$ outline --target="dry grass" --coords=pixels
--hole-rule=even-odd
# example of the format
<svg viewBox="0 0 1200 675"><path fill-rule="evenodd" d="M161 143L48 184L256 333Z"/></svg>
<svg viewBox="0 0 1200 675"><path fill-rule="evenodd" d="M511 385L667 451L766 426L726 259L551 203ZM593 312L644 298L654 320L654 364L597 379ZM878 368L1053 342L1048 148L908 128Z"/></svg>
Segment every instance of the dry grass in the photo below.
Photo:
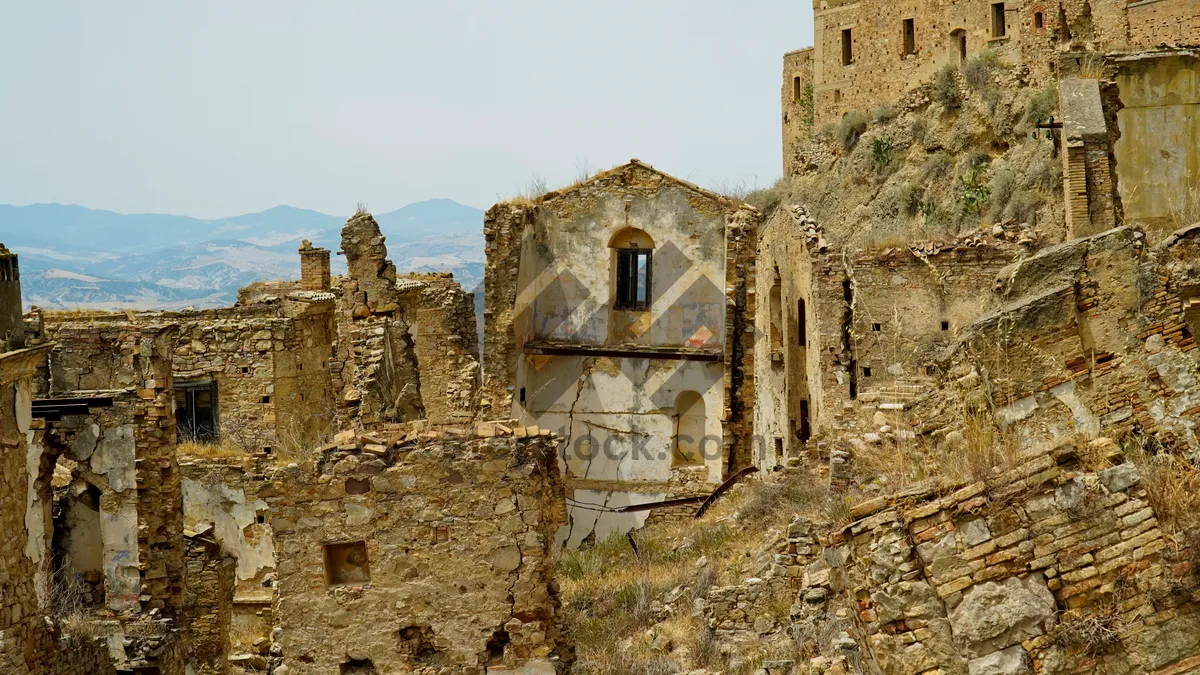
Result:
<svg viewBox="0 0 1200 675"><path fill-rule="evenodd" d="M207 459L232 458L244 458L250 454L244 449L236 445L225 443L210 443L186 442L178 445L176 451L179 456L183 457Z"/></svg>
<svg viewBox="0 0 1200 675"><path fill-rule="evenodd" d="M777 536L797 513L813 514L823 519L844 517L847 507L831 497L827 489L806 476L783 479L752 480L734 489L702 519L661 525L635 532L636 554L625 535L615 535L585 550L561 552L557 564L566 623L576 643L576 672L600 675L634 673L672 672L705 667L728 674L753 672L764 658L791 658L766 645L755 653L722 653L715 635L692 610L694 599L707 597L710 588L719 583L738 583L757 565L770 563L774 538L763 534L773 529ZM668 594L675 595L675 612L667 617L660 608ZM773 604L780 618L786 619L791 597ZM700 557L707 558L707 564L697 567Z"/></svg>

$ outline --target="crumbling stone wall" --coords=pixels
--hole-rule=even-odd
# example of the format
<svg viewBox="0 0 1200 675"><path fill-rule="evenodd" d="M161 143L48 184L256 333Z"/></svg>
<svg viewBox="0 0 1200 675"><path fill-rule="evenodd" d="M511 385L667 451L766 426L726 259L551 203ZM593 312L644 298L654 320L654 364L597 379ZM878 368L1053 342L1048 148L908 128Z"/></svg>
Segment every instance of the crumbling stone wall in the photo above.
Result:
<svg viewBox="0 0 1200 675"><path fill-rule="evenodd" d="M951 673L1188 672L1200 659L1195 568L1190 564L1193 542L1164 537L1137 468L1123 460L1116 444L1105 438L1083 445L1044 446L1007 471L978 482L938 487L927 483L858 504L851 509L852 523L836 531L803 518L792 523L776 549L775 562L766 576L712 589L701 607L712 629L726 642L795 639L807 662L771 664L781 672L840 673ZM792 598L788 621L779 622L773 606Z"/></svg>
<svg viewBox="0 0 1200 675"><path fill-rule="evenodd" d="M370 213L360 212L352 216L343 227L341 243L349 271L350 283L343 282L342 291L350 301L352 317L360 319L376 314L392 315L399 312L398 293L396 286L397 276L395 265L387 258L386 240Z"/></svg>
<svg viewBox="0 0 1200 675"><path fill-rule="evenodd" d="M335 672L343 664L370 663L382 673L427 667L447 672L482 673L485 668L551 665L557 658L558 635L550 553L555 529L565 521L563 495L555 460L556 439L552 436L471 438L428 433L395 442L348 433L314 466L291 465L274 470L258 493L270 504L269 516L279 554L276 611L285 666L294 674Z"/></svg>
<svg viewBox="0 0 1200 675"><path fill-rule="evenodd" d="M339 346L331 369L335 374L334 389L340 392L342 425L370 426L383 422L403 422L426 417L421 394L420 368L408 321L402 308L395 266L387 257L385 239L372 215L364 212L353 215L342 228L342 251L346 256L350 276L338 279L336 291L339 295Z"/></svg>
<svg viewBox="0 0 1200 675"><path fill-rule="evenodd" d="M465 293L450 273L411 273L398 281L399 301L411 331L419 370L421 400L427 418L433 425L462 424L471 422L477 414L480 375L473 293Z"/></svg>

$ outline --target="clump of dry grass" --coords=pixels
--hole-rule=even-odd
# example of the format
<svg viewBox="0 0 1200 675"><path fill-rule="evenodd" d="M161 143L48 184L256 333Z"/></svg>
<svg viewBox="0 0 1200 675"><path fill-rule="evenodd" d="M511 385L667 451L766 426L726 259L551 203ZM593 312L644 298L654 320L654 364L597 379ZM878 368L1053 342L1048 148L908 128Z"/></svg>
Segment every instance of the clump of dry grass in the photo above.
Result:
<svg viewBox="0 0 1200 675"><path fill-rule="evenodd" d="M1152 438L1142 436L1131 439L1125 450L1138 469L1141 480L1162 530L1169 535L1200 530L1200 469L1186 459L1170 453Z"/></svg>
<svg viewBox="0 0 1200 675"><path fill-rule="evenodd" d="M1122 626L1120 616L1115 606L1108 606L1096 612L1083 615L1072 612L1063 615L1051 634L1053 640L1066 648L1083 653L1089 656L1102 656L1121 644L1119 632Z"/></svg>

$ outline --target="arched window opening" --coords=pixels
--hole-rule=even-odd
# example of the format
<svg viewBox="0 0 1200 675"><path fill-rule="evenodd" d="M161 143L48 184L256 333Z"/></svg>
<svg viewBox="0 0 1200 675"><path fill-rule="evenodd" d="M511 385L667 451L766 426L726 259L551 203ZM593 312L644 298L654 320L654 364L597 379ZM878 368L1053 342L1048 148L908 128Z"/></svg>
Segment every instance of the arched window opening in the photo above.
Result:
<svg viewBox="0 0 1200 675"><path fill-rule="evenodd" d="M608 245L614 250L615 262L615 283L614 308L624 310L646 310L650 308L652 294L652 258L654 246L653 239L645 232L636 228L626 228L615 234Z"/></svg>
<svg viewBox="0 0 1200 675"><path fill-rule="evenodd" d="M692 391L684 391L678 395L675 405L676 429L672 466L697 466L705 464L703 455L706 417L704 400L699 393Z"/></svg>

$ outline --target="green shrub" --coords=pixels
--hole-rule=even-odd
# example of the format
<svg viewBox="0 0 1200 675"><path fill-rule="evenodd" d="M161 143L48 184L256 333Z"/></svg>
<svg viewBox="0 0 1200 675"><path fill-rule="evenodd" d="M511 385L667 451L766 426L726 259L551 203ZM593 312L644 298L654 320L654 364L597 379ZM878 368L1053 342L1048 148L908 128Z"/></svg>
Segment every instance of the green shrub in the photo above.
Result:
<svg viewBox="0 0 1200 675"><path fill-rule="evenodd" d="M923 142L929 129L929 121L922 115L918 114L913 117L910 126L910 132L915 142Z"/></svg>
<svg viewBox="0 0 1200 675"><path fill-rule="evenodd" d="M842 147L847 152L852 150L867 127L871 119L869 114L863 111L850 111L845 114L838 123L836 129L836 136Z"/></svg>
<svg viewBox="0 0 1200 675"><path fill-rule="evenodd" d="M984 181L988 165L981 161L974 161L967 172L959 177L961 209L962 214L979 215L990 201L991 189Z"/></svg>
<svg viewBox="0 0 1200 675"><path fill-rule="evenodd" d="M932 86L932 97L947 109L954 109L961 106L962 97L958 82L956 71L953 65L948 64L936 73Z"/></svg>
<svg viewBox="0 0 1200 675"><path fill-rule="evenodd" d="M870 147L873 160L878 168L886 167L892 162L894 153L894 144L891 136L881 136L874 139L871 143Z"/></svg>
<svg viewBox="0 0 1200 675"><path fill-rule="evenodd" d="M1002 218L1016 188L1016 178L1012 171L1007 169L1000 169L993 173L988 183L990 207L989 212L989 218L994 222Z"/></svg>
<svg viewBox="0 0 1200 675"><path fill-rule="evenodd" d="M992 50L987 50L966 61L962 67L962 74L969 87L976 91L983 92L990 87L992 74L997 65L997 55Z"/></svg>
<svg viewBox="0 0 1200 675"><path fill-rule="evenodd" d="M1031 97L1027 104L1024 121L1026 125L1031 127L1038 122L1047 121L1058 109L1058 87L1051 85L1041 90Z"/></svg>
<svg viewBox="0 0 1200 675"><path fill-rule="evenodd" d="M872 114L876 122L881 123L885 123L894 119L898 114L894 106L888 103L884 103L875 108L872 112Z"/></svg>

